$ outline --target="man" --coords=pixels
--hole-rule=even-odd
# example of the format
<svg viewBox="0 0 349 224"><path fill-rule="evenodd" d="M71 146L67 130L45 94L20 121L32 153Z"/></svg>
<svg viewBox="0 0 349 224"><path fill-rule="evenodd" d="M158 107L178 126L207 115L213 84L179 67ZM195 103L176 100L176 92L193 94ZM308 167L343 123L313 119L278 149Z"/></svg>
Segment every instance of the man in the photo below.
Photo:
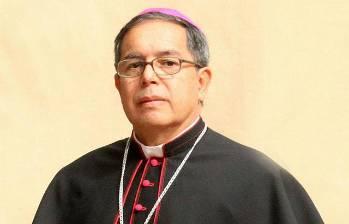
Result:
<svg viewBox="0 0 349 224"><path fill-rule="evenodd" d="M282 224L312 224L323 223L311 200L301 186L289 173L259 152L231 140L207 128L200 115L205 95L211 79L211 71L208 65L208 48L205 36L197 25L181 13L172 9L152 8L144 11L127 23L115 39L115 85L120 95L124 110L133 127L132 135L127 139L121 140L91 152L59 171L48 188L41 202L33 223L65 224L94 223L102 224L121 223L214 223L265 224L275 223Z"/></svg>

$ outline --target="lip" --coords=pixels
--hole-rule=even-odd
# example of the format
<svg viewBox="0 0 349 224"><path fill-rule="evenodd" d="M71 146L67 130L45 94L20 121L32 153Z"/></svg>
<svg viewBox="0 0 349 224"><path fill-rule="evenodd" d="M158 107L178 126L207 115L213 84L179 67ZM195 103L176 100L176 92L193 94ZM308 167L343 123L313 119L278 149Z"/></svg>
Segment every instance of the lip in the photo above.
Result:
<svg viewBox="0 0 349 224"><path fill-rule="evenodd" d="M146 104L156 102L166 101L166 99L162 97L158 96L143 96L145 97L141 97L138 102L140 104Z"/></svg>

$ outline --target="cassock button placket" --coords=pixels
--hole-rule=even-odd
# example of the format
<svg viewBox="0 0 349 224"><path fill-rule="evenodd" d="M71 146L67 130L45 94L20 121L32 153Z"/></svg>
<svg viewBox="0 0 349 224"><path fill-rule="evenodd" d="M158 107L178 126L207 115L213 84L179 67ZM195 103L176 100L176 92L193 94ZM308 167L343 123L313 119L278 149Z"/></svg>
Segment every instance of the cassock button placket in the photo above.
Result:
<svg viewBox="0 0 349 224"><path fill-rule="evenodd" d="M161 193L158 197L153 206L150 210L145 221L144 220L144 224L148 224L150 221L153 215L160 203L163 198L182 169L186 162L189 158L192 152L207 130L207 125L205 125L199 136L196 139L194 143L185 156L166 185L163 189ZM130 145L131 138L128 138L125 148L122 165L122 168L120 181L119 188L119 218L120 224L124 224L124 219L123 221L124 216L123 205L123 194L124 196L123 188L124 178L126 166L127 157ZM145 211L147 208L140 204L136 204L133 209L137 211ZM157 160L152 158L150 162L151 166L159 166L161 163ZM134 216L131 216L131 220L132 218Z"/></svg>
<svg viewBox="0 0 349 224"><path fill-rule="evenodd" d="M156 159L153 158L153 160L152 158L150 162L151 166L155 167L161 165L161 162L160 162Z"/></svg>
<svg viewBox="0 0 349 224"><path fill-rule="evenodd" d="M134 208L136 212L137 211L138 212L145 211L148 209L141 204L136 204Z"/></svg>
<svg viewBox="0 0 349 224"><path fill-rule="evenodd" d="M153 187L154 185L154 183L153 183L148 180L143 180L142 185L144 187Z"/></svg>

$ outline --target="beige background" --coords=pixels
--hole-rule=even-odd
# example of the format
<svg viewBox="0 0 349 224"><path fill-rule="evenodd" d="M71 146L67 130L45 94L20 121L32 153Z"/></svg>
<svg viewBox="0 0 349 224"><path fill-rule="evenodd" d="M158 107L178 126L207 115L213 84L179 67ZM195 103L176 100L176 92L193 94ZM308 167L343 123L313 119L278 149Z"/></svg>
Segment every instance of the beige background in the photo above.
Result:
<svg viewBox="0 0 349 224"><path fill-rule="evenodd" d="M0 172L0 223L30 223L44 191L55 173L63 166L89 151L129 135L131 129L124 115L116 92L113 85L113 39L121 26L142 9L151 6L175 7L188 15L201 26L208 36L211 50L211 65L214 75L205 108L204 118L211 127L244 144L257 148L268 155L291 172L304 186L312 198L326 223L347 223L349 192L348 156L349 136L349 70L348 66L349 48L349 4L343 0L271 0L159 1L98 1L89 0L29 1L0 0Z"/></svg>

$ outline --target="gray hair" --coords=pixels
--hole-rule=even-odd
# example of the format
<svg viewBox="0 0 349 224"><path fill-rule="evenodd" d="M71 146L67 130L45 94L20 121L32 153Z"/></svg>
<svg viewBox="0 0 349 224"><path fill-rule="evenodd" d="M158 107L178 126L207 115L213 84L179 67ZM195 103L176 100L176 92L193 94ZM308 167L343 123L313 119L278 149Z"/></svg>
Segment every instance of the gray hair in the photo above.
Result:
<svg viewBox="0 0 349 224"><path fill-rule="evenodd" d="M116 37L114 43L115 65L119 62L121 54L121 48L123 39L127 32L138 24L144 21L149 20L161 20L166 21L173 22L185 28L186 30L187 42L187 46L194 59L194 62L204 67L208 65L209 61L209 49L207 41L205 36L203 32L193 25L182 19L174 16L169 15L156 12L152 12L140 15L139 15L130 20L120 31Z"/></svg>

